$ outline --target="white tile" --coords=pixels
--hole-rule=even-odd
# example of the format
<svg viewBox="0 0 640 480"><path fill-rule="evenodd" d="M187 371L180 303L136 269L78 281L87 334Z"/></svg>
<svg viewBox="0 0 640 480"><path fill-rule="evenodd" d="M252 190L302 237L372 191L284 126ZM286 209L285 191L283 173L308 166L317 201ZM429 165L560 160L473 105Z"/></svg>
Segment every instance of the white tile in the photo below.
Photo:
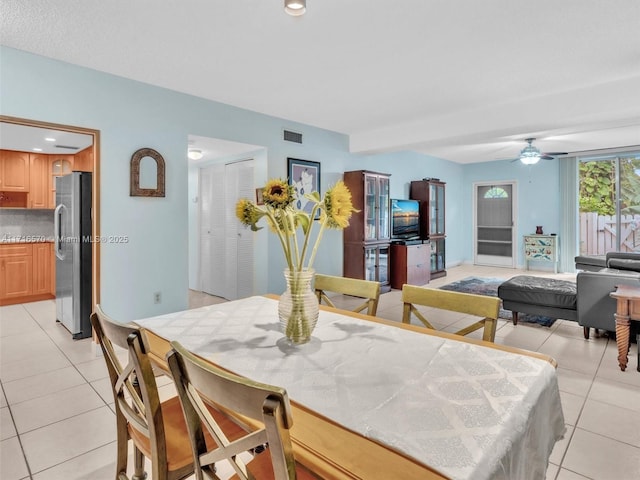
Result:
<svg viewBox="0 0 640 480"><path fill-rule="evenodd" d="M109 377L91 382L90 384L106 404L110 404L114 403L113 389L112 389Z"/></svg>
<svg viewBox="0 0 640 480"><path fill-rule="evenodd" d="M5 392L9 402L12 404L18 403L62 390L85 383L84 379L73 366L69 366L60 369L4 383Z"/></svg>
<svg viewBox="0 0 640 480"><path fill-rule="evenodd" d="M615 341L609 340L599 369L596 376L600 378L607 379L626 384L632 385L640 389L640 372L636 371L637 363L637 359L635 355L629 357L629 363L625 372L620 370L617 359L617 347Z"/></svg>
<svg viewBox="0 0 640 480"><path fill-rule="evenodd" d="M6 407L8 404L5 396L4 389L0 388L0 407ZM0 384L1 386L1 382Z"/></svg>
<svg viewBox="0 0 640 480"><path fill-rule="evenodd" d="M548 355L556 359L558 366L564 368L580 372L586 374L595 374L602 358L605 347L605 343L598 343L598 344L581 339L577 339L560 336L552 336L546 340L538 350L540 352Z"/></svg>
<svg viewBox="0 0 640 480"><path fill-rule="evenodd" d="M589 399L598 401L624 408L630 409L636 412L640 412L640 388L636 388L628 384L596 377L589 395Z"/></svg>
<svg viewBox="0 0 640 480"><path fill-rule="evenodd" d="M608 404L593 400L588 400L586 403L577 426L582 429L608 437L640 448L640 415L635 411L626 408L622 408Z"/></svg>
<svg viewBox="0 0 640 480"><path fill-rule="evenodd" d="M56 307L55 300L44 300L46 301L31 302L23 305L25 309L36 322L43 327L52 326L56 323Z"/></svg>
<svg viewBox="0 0 640 480"><path fill-rule="evenodd" d="M16 432L11 413L8 407L0 408L0 440L5 440L11 437L16 437Z"/></svg>
<svg viewBox="0 0 640 480"><path fill-rule="evenodd" d="M569 470L562 468L561 468L558 473L556 480L589 480L593 477L586 477L578 474ZM621 480L623 479L619 479L617 480Z"/></svg>
<svg viewBox="0 0 640 480"><path fill-rule="evenodd" d="M585 397L576 395L566 392L560 392L561 401L565 422L566 424L574 426L577 424L578 418L581 412L585 402Z"/></svg>
<svg viewBox="0 0 640 480"><path fill-rule="evenodd" d="M29 477L29 474L26 463L19 441L17 437L13 437L0 442L0 477L3 480L18 480Z"/></svg>
<svg viewBox="0 0 640 480"><path fill-rule="evenodd" d="M108 376L108 372L106 364L104 358L96 358L92 360L85 362L77 363L76 367L83 377L89 382L109 377Z"/></svg>
<svg viewBox="0 0 640 480"><path fill-rule="evenodd" d="M558 465L550 464L549 463L546 473L545 480L555 480L560 467Z"/></svg>
<svg viewBox="0 0 640 480"><path fill-rule="evenodd" d="M106 445L84 453L53 467L47 469L33 476L33 480L87 480L114 479L116 470L116 441Z"/></svg>
<svg viewBox="0 0 640 480"><path fill-rule="evenodd" d="M640 478L640 449L612 439L576 428L566 453L562 466L568 470L595 480L608 480L612 479L621 480L626 479L631 480Z"/></svg>
<svg viewBox="0 0 640 480"><path fill-rule="evenodd" d="M0 376L4 382L7 382L24 378L31 376L53 371L70 366L71 364L67 358L58 350L51 350L45 355L33 354L35 355L21 361L2 363L0 365Z"/></svg>
<svg viewBox="0 0 640 480"><path fill-rule="evenodd" d="M571 438L576 427L566 424L566 431L563 438L557 441L550 455L549 462L558 465L562 465L562 460L565 454Z"/></svg>
<svg viewBox="0 0 640 480"><path fill-rule="evenodd" d="M10 306L4 306L0 307L0 337L8 337L10 336L24 334L41 330L40 326L36 322L21 305L12 305Z"/></svg>
<svg viewBox="0 0 640 480"><path fill-rule="evenodd" d="M14 420L19 433L27 432L80 414L104 406L105 402L101 398L87 383L81 385L23 402L12 406Z"/></svg>
<svg viewBox="0 0 640 480"><path fill-rule="evenodd" d="M582 373L558 367L557 369L557 373L559 388L561 392L565 392L584 397L586 397L594 380L594 376L592 375Z"/></svg>
<svg viewBox="0 0 640 480"><path fill-rule="evenodd" d="M531 351L538 351L541 346L545 343L552 334L547 329L543 329L537 326L525 324L519 324L515 326L511 323L505 321L505 326L496 332L495 343L506 345Z"/></svg>
<svg viewBox="0 0 640 480"><path fill-rule="evenodd" d="M114 442L116 438L115 417L112 411L105 406L21 435L24 450L33 475L37 473L105 445Z"/></svg>

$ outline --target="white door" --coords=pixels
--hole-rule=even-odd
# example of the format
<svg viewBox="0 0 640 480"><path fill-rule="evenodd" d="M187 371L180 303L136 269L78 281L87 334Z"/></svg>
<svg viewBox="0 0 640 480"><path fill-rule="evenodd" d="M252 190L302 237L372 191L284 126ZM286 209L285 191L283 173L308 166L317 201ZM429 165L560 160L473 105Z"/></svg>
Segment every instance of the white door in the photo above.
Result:
<svg viewBox="0 0 640 480"><path fill-rule="evenodd" d="M202 288L204 292L231 300L253 295L253 233L240 224L235 215L235 205L238 199L244 197L251 198L255 193L253 186L253 160L229 164L218 164L200 170L200 196L201 200L200 213L201 237L200 246L200 273Z"/></svg>
<svg viewBox="0 0 640 480"><path fill-rule="evenodd" d="M235 214L235 206L238 200L242 198L254 199L255 191L253 178L254 174L254 164L252 160L226 164L224 177L226 186L225 233L225 252L226 292L225 298L230 299L244 298L253 294L253 240L254 234L251 230L240 223Z"/></svg>
<svg viewBox="0 0 640 480"><path fill-rule="evenodd" d="M474 263L480 265L514 267L515 263L516 244L514 240L515 224L515 181L489 184L474 184Z"/></svg>
<svg viewBox="0 0 640 480"><path fill-rule="evenodd" d="M202 290L207 293L218 296L224 296L225 281L224 276L220 274L220 267L224 262L225 255L224 246L224 237L222 233L224 229L224 165L220 164L200 169L200 226L201 230L200 259L200 271Z"/></svg>

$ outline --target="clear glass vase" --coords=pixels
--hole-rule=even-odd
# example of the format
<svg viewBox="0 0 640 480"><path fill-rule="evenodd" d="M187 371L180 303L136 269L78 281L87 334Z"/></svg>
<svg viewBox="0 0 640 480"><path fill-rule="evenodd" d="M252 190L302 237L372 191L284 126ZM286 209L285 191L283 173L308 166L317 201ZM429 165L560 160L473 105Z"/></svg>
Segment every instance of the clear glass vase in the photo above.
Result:
<svg viewBox="0 0 640 480"><path fill-rule="evenodd" d="M319 305L318 300L311 286L315 274L314 270L291 271L285 268L284 274L287 285L287 289L280 297L278 308L281 329L288 341L293 344L303 344L309 342L317 322L319 311Z"/></svg>

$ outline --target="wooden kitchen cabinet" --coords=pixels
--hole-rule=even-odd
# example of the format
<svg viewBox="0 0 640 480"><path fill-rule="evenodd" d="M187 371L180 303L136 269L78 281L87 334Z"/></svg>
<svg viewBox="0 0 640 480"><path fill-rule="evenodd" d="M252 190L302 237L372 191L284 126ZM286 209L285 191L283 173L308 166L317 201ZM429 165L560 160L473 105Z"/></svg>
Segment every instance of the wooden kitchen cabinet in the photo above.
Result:
<svg viewBox="0 0 640 480"><path fill-rule="evenodd" d="M49 198L49 193L50 175L49 170L50 160L48 155L40 154L30 154L30 186L28 208L41 209L51 208Z"/></svg>
<svg viewBox="0 0 640 480"><path fill-rule="evenodd" d="M391 287L395 289L401 289L404 284L420 286L430 283L430 244L424 244L406 245L391 243Z"/></svg>
<svg viewBox="0 0 640 480"><path fill-rule="evenodd" d="M51 243L35 243L32 248L33 256L33 288L32 293L35 295L50 294L51 290Z"/></svg>
<svg viewBox="0 0 640 480"><path fill-rule="evenodd" d="M7 150L0 150L0 191L9 192L28 192L30 187L30 162L29 153Z"/></svg>
<svg viewBox="0 0 640 480"><path fill-rule="evenodd" d="M73 171L74 165L74 155L49 155L50 163L49 192L49 208L55 208L56 204L56 177L57 177L69 174Z"/></svg>
<svg viewBox="0 0 640 480"><path fill-rule="evenodd" d="M52 243L20 243L0 244L0 305L7 305L55 298L52 292L52 261L53 252Z"/></svg>
<svg viewBox="0 0 640 480"><path fill-rule="evenodd" d="M31 295L33 277L32 248L32 244L10 244L8 245L0 245L0 301L3 305L11 303L11 300L20 299Z"/></svg>
<svg viewBox="0 0 640 480"><path fill-rule="evenodd" d="M90 146L74 155L73 164L73 171L93 172L93 146Z"/></svg>

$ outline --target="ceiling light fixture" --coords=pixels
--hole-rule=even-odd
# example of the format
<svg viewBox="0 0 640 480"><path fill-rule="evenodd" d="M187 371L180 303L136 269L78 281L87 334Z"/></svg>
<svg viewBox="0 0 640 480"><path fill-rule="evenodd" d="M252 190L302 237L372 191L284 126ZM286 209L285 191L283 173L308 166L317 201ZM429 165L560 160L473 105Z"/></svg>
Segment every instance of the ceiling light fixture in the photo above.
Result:
<svg viewBox="0 0 640 480"><path fill-rule="evenodd" d="M194 160L198 160L202 158L203 156L203 154L201 150L194 149L190 149L188 152L188 158Z"/></svg>
<svg viewBox="0 0 640 480"><path fill-rule="evenodd" d="M529 143L521 152L519 158L522 163L526 165L532 165L536 164L540 160L541 156L540 150L532 145L534 138L529 138L525 140Z"/></svg>
<svg viewBox="0 0 640 480"><path fill-rule="evenodd" d="M45 141L51 142L55 142L56 140L55 138L51 137L45 137Z"/></svg>
<svg viewBox="0 0 640 480"><path fill-rule="evenodd" d="M284 8L286 13L292 16L299 16L303 15L306 11L306 0L284 0Z"/></svg>

